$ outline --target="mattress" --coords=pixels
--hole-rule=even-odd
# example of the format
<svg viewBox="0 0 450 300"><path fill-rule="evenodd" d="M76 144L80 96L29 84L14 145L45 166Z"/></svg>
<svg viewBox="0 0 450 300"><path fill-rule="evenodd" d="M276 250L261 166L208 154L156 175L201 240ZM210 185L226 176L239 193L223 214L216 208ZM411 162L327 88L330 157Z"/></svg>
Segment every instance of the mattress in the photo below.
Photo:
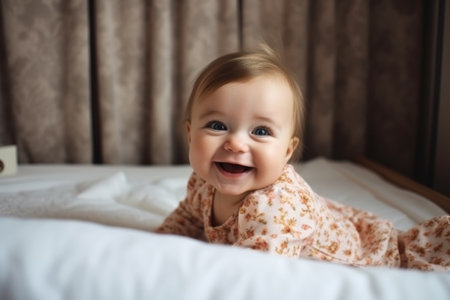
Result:
<svg viewBox="0 0 450 300"><path fill-rule="evenodd" d="M384 268L358 268L325 262L280 257L247 249L210 244L182 237L159 235L152 232L185 196L187 179L192 171L189 166L20 165L16 175L0 179L0 234L2 241L0 248L0 298L5 299L229 299L296 299L303 297L318 299L442 299L450 299L450 272L424 272ZM369 211L392 221L395 227L404 230L425 219L446 214L443 210L422 196L394 186L369 170L347 161L335 161L319 158L294 166L317 193L345 204Z"/></svg>

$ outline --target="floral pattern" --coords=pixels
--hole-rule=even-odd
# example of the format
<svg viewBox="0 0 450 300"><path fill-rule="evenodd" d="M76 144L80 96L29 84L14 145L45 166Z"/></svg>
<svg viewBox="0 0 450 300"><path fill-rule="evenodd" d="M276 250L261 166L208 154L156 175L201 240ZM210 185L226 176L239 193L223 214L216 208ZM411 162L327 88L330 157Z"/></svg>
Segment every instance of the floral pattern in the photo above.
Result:
<svg viewBox="0 0 450 300"><path fill-rule="evenodd" d="M379 218L373 214L340 204L332 200L323 198L314 192L292 166L288 165L278 180L273 184L263 189L255 191L247 196L240 208L223 224L217 227L212 226L212 206L215 189L194 173L189 180L187 197L157 230L157 232L183 235L201 239L213 243L227 244L255 249L290 257L302 257L330 261L358 266L383 266L413 268L425 270L440 269L450 270L450 216L437 217L422 223L405 232L396 230L390 221Z"/></svg>

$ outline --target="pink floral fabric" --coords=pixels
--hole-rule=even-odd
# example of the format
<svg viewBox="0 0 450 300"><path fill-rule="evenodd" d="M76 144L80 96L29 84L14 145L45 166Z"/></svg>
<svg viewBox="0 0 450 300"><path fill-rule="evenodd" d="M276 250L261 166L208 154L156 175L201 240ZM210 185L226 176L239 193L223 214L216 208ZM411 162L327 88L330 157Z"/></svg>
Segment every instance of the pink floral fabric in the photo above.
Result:
<svg viewBox="0 0 450 300"><path fill-rule="evenodd" d="M292 166L288 165L278 180L273 184L263 189L255 191L248 195L241 206L224 224L214 227L212 223L212 205L215 192L214 188L194 173L189 179L186 198L172 214L168 216L156 232L184 235L214 243L227 244L255 249L291 257L300 257L324 260L359 266L384 266L414 268L426 270L437 269L450 269L450 216L438 217L418 225L405 232L401 232L395 229L390 221L381 219L370 213L346 206L320 196L314 192Z"/></svg>

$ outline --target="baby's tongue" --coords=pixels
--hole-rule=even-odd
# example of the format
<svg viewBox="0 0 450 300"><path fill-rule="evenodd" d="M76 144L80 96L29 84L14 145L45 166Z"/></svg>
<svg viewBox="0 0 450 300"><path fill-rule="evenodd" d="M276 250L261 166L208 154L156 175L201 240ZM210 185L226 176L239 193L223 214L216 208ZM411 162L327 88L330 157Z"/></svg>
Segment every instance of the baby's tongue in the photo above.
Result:
<svg viewBox="0 0 450 300"><path fill-rule="evenodd" d="M224 163L219 164L221 165L222 169L226 171L226 172L233 173L241 173L246 171L249 169L248 167L236 164Z"/></svg>

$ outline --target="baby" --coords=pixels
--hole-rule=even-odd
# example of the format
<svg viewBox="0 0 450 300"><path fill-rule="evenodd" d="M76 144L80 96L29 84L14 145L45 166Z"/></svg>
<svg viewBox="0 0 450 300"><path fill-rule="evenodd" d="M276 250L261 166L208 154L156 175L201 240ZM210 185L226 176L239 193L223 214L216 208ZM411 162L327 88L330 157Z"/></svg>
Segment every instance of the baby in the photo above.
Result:
<svg viewBox="0 0 450 300"><path fill-rule="evenodd" d="M186 127L189 144L189 160L194 171L189 180L187 188L187 196L157 229L157 232L184 235L214 243L228 244L256 249L291 257L304 257L360 266L390 266L431 270L450 270L450 216L439 217L423 223L406 232L397 231L389 221L378 218L370 213L358 210L321 197L314 192L288 162L302 139L303 97L295 81L270 48L266 47L258 51L232 53L219 58L208 65L196 80L188 103L186 115Z"/></svg>

